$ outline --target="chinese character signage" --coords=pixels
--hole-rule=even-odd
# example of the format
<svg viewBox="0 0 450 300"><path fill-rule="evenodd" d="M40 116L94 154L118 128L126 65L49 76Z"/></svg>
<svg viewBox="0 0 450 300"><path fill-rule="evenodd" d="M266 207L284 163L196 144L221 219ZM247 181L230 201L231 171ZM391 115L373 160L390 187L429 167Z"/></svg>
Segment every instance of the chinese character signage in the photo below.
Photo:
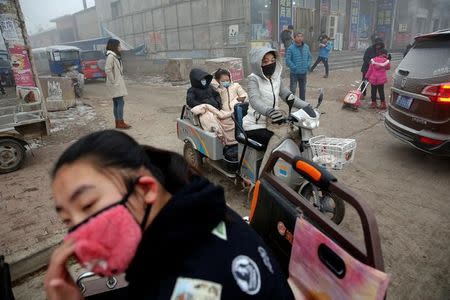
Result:
<svg viewBox="0 0 450 300"><path fill-rule="evenodd" d="M285 26L292 25L292 0L280 0L279 3L279 31L281 32Z"/></svg>
<svg viewBox="0 0 450 300"><path fill-rule="evenodd" d="M391 27L393 10L393 0L382 0L377 2L378 3L377 10L377 27L376 25L378 35L385 40L390 36Z"/></svg>
<svg viewBox="0 0 450 300"><path fill-rule="evenodd" d="M359 0L352 0L351 3L351 12L350 33L350 43L349 48L352 49L356 49L357 47L358 31L359 11Z"/></svg>

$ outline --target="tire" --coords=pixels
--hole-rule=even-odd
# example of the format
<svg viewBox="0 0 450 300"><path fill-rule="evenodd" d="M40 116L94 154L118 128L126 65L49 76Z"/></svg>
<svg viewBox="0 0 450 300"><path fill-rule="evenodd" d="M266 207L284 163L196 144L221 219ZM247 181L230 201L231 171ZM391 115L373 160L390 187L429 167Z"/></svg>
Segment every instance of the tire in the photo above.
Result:
<svg viewBox="0 0 450 300"><path fill-rule="evenodd" d="M191 142L187 141L186 141L184 146L183 153L184 157L189 164L198 170L201 170L203 164L202 157L201 153L197 151L194 147Z"/></svg>
<svg viewBox="0 0 450 300"><path fill-rule="evenodd" d="M311 184L309 184L300 191L300 195L301 195L309 202L319 209L323 213L329 216L332 221L338 225L341 223L345 215L345 205L344 201L340 198L333 194L325 194L321 191L318 192L320 193L319 198L322 200L327 199L331 199L334 204L333 210L324 211L327 209L322 207L322 204L318 207L316 203L314 203L314 199L313 188Z"/></svg>
<svg viewBox="0 0 450 300"><path fill-rule="evenodd" d="M26 150L22 144L18 140L12 139L7 138L5 139L0 139L0 174L4 174L18 170L23 164L25 159L26 154Z"/></svg>

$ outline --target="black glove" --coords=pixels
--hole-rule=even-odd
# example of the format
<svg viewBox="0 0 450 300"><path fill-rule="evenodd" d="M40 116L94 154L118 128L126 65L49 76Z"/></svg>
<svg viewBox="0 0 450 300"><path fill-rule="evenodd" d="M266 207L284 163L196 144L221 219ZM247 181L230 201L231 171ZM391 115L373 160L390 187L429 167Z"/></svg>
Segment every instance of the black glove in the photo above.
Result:
<svg viewBox="0 0 450 300"><path fill-rule="evenodd" d="M273 124L280 124L284 121L284 117L281 111L272 108L268 110L267 115L270 119L271 118Z"/></svg>
<svg viewBox="0 0 450 300"><path fill-rule="evenodd" d="M392 57L390 53L388 55L388 60L391 61Z"/></svg>

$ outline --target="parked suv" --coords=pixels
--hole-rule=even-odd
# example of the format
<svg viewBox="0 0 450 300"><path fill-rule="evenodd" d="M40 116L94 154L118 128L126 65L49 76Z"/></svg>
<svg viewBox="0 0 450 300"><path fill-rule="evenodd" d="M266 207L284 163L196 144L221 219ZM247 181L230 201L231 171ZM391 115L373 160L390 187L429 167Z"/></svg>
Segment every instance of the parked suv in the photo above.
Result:
<svg viewBox="0 0 450 300"><path fill-rule="evenodd" d="M423 151L434 154L450 156L450 29L448 29L416 37L414 44L395 71L393 78L393 86L391 90L391 97L387 114L385 120L385 125L389 132L399 139L406 142Z"/></svg>

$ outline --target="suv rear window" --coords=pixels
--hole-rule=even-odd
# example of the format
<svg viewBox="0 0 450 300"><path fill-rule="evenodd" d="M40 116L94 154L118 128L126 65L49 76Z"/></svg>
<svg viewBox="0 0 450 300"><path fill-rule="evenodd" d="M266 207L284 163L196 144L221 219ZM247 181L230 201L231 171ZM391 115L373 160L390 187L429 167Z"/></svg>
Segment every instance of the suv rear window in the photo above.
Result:
<svg viewBox="0 0 450 300"><path fill-rule="evenodd" d="M428 78L437 76L441 76L446 74L450 74L450 40L443 40L438 39L434 40L427 40L417 41L413 47L399 65L399 69L409 71L409 76L415 78Z"/></svg>

